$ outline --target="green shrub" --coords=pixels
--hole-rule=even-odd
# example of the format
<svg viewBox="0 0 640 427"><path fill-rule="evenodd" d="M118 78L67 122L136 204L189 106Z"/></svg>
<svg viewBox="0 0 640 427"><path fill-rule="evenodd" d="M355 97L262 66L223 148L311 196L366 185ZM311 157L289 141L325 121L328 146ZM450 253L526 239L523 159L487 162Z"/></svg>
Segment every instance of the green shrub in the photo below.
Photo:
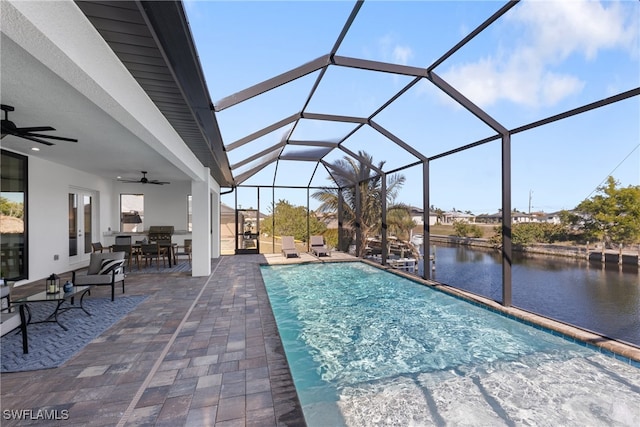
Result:
<svg viewBox="0 0 640 427"><path fill-rule="evenodd" d="M542 223L517 223L512 225L512 243L515 245L525 246L537 243L551 243L559 241L567 241L570 237L570 231L567 227L560 224ZM490 239L491 244L496 247L502 246L502 227L497 225L494 229L494 234Z"/></svg>
<svg viewBox="0 0 640 427"><path fill-rule="evenodd" d="M461 221L454 221L453 226L455 235L459 237L468 237L479 238L483 236L483 232L480 226Z"/></svg>

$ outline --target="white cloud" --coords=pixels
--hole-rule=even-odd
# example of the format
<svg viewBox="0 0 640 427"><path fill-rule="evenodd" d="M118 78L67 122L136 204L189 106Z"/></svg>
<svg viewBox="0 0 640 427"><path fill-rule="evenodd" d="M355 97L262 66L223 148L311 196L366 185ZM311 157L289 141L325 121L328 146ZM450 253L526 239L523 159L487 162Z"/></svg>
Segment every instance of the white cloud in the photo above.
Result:
<svg viewBox="0 0 640 427"><path fill-rule="evenodd" d="M409 47L396 45L393 50L393 58L394 62L404 65L407 65L409 61L413 56L413 50Z"/></svg>
<svg viewBox="0 0 640 427"><path fill-rule="evenodd" d="M637 22L632 19L619 2L600 2L579 0L559 1L527 1L522 3L505 16L507 23L517 26L524 33L521 39L509 40L513 45L475 62L455 65L441 76L479 106L490 106L502 100L533 108L551 106L581 91L585 86L584 82L564 68L562 72L552 69L572 55L581 55L587 60L594 60L603 49L619 49L628 52L637 58L639 34Z"/></svg>
<svg viewBox="0 0 640 427"><path fill-rule="evenodd" d="M409 46L402 46L395 40L393 35L389 34L382 37L378 40L378 47L382 61L397 63L403 65L407 65L409 61L414 55L413 49Z"/></svg>
<svg viewBox="0 0 640 427"><path fill-rule="evenodd" d="M518 25L525 25L531 34L534 45L541 55L547 55L551 58L563 59L568 55L574 52L579 52L589 59L593 59L601 49L621 48L633 53L637 52L638 32L637 23L633 23L620 2L609 2L601 3L596 1L578 0L567 0L563 1L533 1L523 2L521 8L515 8L512 15L506 16Z"/></svg>

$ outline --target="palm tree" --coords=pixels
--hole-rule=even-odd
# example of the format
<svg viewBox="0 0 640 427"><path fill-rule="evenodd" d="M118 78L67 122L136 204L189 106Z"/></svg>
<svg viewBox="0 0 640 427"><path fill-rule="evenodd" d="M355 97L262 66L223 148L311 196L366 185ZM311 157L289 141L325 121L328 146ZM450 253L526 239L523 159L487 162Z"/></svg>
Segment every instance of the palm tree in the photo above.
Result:
<svg viewBox="0 0 640 427"><path fill-rule="evenodd" d="M343 188L343 197L344 221L351 229L355 231L356 213L356 196L355 185L360 185L361 215L360 228L361 232L360 251L357 255L363 256L368 238L380 234L381 228L382 206L382 177L373 171L369 165L374 165L372 156L362 150L358 154L361 160L357 161L348 156L337 160L330 166L333 178L338 187ZM315 192L311 196L322 202L317 211L334 213L338 211L338 190L334 188L327 188ZM401 174L394 174L386 177L387 203L391 206L404 182L406 178ZM381 160L376 166L381 170L385 162Z"/></svg>
<svg viewBox="0 0 640 427"><path fill-rule="evenodd" d="M387 216L388 231L392 234L405 241L409 241L410 237L411 231L417 224L411 217L411 209L408 205L401 203L389 206Z"/></svg>

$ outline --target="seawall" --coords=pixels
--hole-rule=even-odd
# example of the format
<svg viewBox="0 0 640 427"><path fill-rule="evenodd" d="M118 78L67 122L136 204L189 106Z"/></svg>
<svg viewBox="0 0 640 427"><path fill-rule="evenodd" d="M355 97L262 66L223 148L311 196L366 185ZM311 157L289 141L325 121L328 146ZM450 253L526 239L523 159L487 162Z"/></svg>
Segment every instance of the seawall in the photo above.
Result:
<svg viewBox="0 0 640 427"><path fill-rule="evenodd" d="M566 245L544 244L535 244L528 246L518 246L514 245L513 250L531 255L541 255L548 256L565 257L577 259L587 259L593 262L601 262L604 255L604 262L608 264L640 265L640 248L634 251L628 248L621 250L607 250L603 251L597 248L587 248L586 246ZM431 243L441 243L457 245L465 245L484 248L497 249L490 243L488 239L464 237L436 235L431 235L430 238Z"/></svg>

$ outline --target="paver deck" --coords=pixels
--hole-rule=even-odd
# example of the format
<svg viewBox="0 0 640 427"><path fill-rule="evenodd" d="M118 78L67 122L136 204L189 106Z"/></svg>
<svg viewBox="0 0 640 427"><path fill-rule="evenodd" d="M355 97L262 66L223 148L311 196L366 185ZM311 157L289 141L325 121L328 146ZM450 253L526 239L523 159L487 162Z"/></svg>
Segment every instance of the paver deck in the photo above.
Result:
<svg viewBox="0 0 640 427"><path fill-rule="evenodd" d="M29 410L35 415L39 410L54 411L68 419L61 421L26 420L19 421L3 415L2 426L26 425L113 426L304 426L304 419L259 269L259 264L283 261L281 254L224 256L212 261L212 274L208 277L193 277L184 273L160 274L129 274L126 280L126 295L149 295L144 302L59 368L1 375L1 410ZM38 282L14 288L12 296L16 298L37 291L42 284ZM318 261L310 255L302 254L289 262ZM100 287L92 290L92 295L108 296L110 290Z"/></svg>

